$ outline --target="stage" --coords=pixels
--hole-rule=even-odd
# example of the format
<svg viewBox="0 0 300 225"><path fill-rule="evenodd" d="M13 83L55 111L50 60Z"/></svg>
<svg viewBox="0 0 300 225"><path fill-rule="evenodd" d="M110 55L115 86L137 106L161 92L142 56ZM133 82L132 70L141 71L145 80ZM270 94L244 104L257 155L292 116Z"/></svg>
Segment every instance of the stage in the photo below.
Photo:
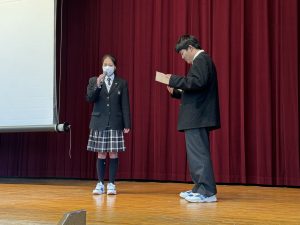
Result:
<svg viewBox="0 0 300 225"><path fill-rule="evenodd" d="M171 224L278 224L300 224L300 188L268 187L233 185L218 185L218 203L189 203L179 197L178 192L190 189L191 184L179 183L116 181L118 196L93 196L92 191L97 181L85 180L45 179L16 179L0 178L0 225L6 225L15 224L19 225L36 224L57 224L65 212L83 209L86 210L86 224Z"/></svg>

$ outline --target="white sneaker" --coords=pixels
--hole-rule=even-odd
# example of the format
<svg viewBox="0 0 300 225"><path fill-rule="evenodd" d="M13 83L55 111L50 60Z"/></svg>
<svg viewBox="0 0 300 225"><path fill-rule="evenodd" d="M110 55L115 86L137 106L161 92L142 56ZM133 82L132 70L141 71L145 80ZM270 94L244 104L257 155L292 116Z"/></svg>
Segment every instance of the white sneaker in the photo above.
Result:
<svg viewBox="0 0 300 225"><path fill-rule="evenodd" d="M101 182L97 183L97 184L94 190L93 189L93 194L98 195L104 194L105 190L105 188L103 184L101 183L103 182Z"/></svg>
<svg viewBox="0 0 300 225"><path fill-rule="evenodd" d="M208 197L205 196L200 194L192 194L188 195L185 199L186 201L196 203L206 203L217 202L217 200L216 195L215 195Z"/></svg>
<svg viewBox="0 0 300 225"><path fill-rule="evenodd" d="M116 195L117 194L115 185L112 183L108 183L107 186L107 194L110 195Z"/></svg>
<svg viewBox="0 0 300 225"><path fill-rule="evenodd" d="M186 198L188 195L193 194L192 190L187 190L189 191L181 192L180 192L179 196L182 198Z"/></svg>

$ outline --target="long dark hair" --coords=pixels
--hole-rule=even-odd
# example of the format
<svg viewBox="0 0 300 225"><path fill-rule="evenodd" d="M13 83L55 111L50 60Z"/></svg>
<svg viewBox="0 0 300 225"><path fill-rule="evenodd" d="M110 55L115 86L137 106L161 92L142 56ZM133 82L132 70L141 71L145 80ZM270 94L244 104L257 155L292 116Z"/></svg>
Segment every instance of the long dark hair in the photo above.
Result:
<svg viewBox="0 0 300 225"><path fill-rule="evenodd" d="M102 66L103 64L103 63L106 58L110 58L112 61L115 67L114 74L117 75L117 71L116 73L117 67L117 62L115 57L111 54L105 54L102 58Z"/></svg>
<svg viewBox="0 0 300 225"><path fill-rule="evenodd" d="M115 67L117 66L117 62L115 57L111 54L105 54L102 58L102 65L103 63L106 58L110 58L112 61Z"/></svg>

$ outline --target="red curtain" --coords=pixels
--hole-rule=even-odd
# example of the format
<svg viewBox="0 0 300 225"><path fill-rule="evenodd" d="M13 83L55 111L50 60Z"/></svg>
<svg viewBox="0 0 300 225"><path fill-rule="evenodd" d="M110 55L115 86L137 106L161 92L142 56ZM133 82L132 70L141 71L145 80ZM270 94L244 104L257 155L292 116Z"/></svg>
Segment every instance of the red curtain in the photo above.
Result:
<svg viewBox="0 0 300 225"><path fill-rule="evenodd" d="M99 73L102 55L109 52L115 55L118 61L118 74L128 80L132 115L132 132L126 136L127 151L120 154L119 179L135 179L181 181L190 181L186 159L184 135L176 131L178 106L179 102L169 97L165 86L154 81L155 71L185 75L189 67L173 49L180 34L190 33L198 37L202 46L212 57L216 65L218 73L222 128L211 133L211 151L217 183L228 183L300 186L299 121L299 5L298 0L122 0L99 1L95 0L64 0L62 10L62 24L58 18L57 36L59 41L62 36L62 57L56 64L61 65L60 104L60 121L68 121L72 125L71 142L69 134L44 133L0 134L0 176L89 178L95 178L95 154L86 151L89 118L92 107L85 100L86 85L89 77ZM71 159L68 156L71 143Z"/></svg>

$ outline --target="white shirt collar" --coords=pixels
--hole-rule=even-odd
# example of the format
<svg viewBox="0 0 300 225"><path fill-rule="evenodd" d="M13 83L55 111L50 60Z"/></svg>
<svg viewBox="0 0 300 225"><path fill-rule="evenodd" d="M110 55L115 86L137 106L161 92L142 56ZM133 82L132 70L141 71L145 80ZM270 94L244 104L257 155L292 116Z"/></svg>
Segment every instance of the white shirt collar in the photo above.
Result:
<svg viewBox="0 0 300 225"><path fill-rule="evenodd" d="M111 80L110 79L111 85L114 79L115 75L114 73L110 76L106 76L105 79L105 83L108 84L108 78L112 79Z"/></svg>
<svg viewBox="0 0 300 225"><path fill-rule="evenodd" d="M205 50L201 49L194 55L193 60L194 62L194 60L200 53L205 52L203 51Z"/></svg>

